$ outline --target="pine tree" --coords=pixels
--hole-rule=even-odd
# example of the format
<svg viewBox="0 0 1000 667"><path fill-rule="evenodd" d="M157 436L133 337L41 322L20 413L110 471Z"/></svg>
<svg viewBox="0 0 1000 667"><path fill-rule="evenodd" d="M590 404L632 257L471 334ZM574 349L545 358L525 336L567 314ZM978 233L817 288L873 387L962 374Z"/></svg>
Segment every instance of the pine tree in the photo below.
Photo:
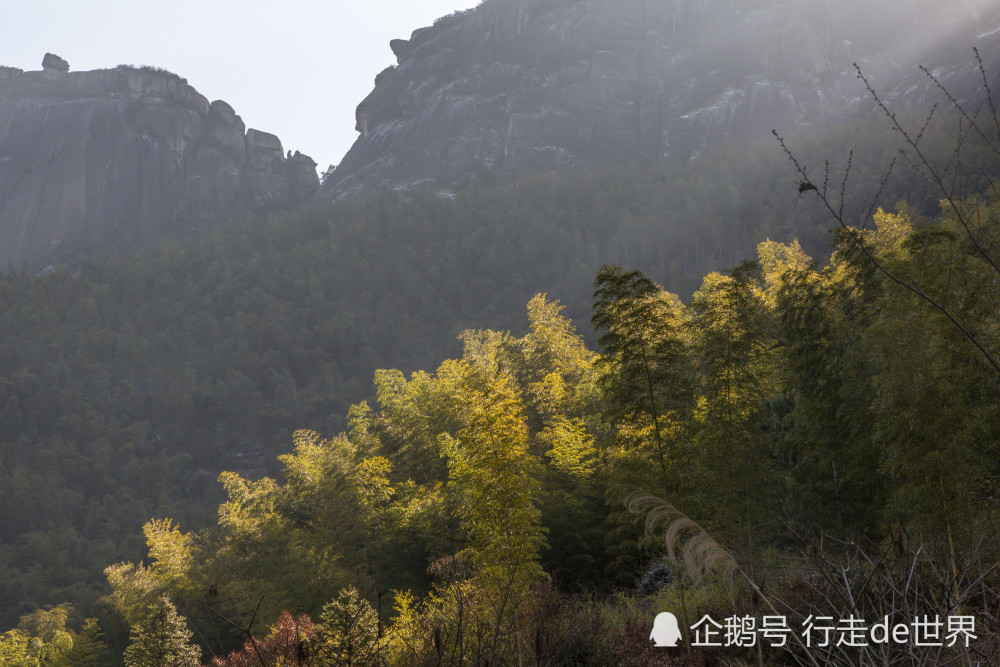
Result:
<svg viewBox="0 0 1000 667"><path fill-rule="evenodd" d="M368 601L360 597L357 589L352 586L341 590L336 599L328 603L324 607L312 641L312 653L322 664L350 666L377 664L379 633L378 615Z"/></svg>
<svg viewBox="0 0 1000 667"><path fill-rule="evenodd" d="M191 643L192 633L187 627L184 617L180 615L167 597L163 596L154 605L147 617L132 629L130 644L124 654L125 667L197 667L200 662L201 653L199 648Z"/></svg>
<svg viewBox="0 0 1000 667"><path fill-rule="evenodd" d="M108 646L103 640L103 633L96 618L87 618L81 630L74 635L73 647L65 656L66 664L70 667L102 667L110 663L110 654Z"/></svg>

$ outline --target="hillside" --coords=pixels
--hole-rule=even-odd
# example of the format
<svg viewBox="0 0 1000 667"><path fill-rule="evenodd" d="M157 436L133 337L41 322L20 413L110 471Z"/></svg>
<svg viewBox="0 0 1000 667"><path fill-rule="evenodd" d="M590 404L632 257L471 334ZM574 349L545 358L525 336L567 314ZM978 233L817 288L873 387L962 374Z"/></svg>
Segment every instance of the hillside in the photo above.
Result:
<svg viewBox="0 0 1000 667"><path fill-rule="evenodd" d="M457 335L465 328L523 328L523 306L539 291L561 301L589 343L596 342L587 324L595 274L605 262L638 268L688 300L703 272L735 266L753 254L757 239L799 240L818 257L828 252L830 220L812 201L797 198L794 174L777 145L770 143L753 148L714 149L697 163L623 167L576 175L532 174L460 190L453 199L428 193L379 195L335 204L321 198L308 207L263 217L251 215L140 252L96 254L82 258L75 270L15 271L0 277L0 536L0 623L39 606L68 601L84 614L103 589L102 568L113 561L143 558L142 522L166 514L192 528L212 522L221 489L216 479L222 469L253 477L276 472L275 456L287 448L292 432L302 427L333 435L346 427L349 405L372 396L371 381L377 369L396 368L406 372L433 367L461 350ZM832 153L850 137L865 147L856 160L877 165L892 151L881 123L862 123L803 147L810 163ZM908 199L919 213L934 214L938 202L919 180L901 177L883 192L886 202ZM864 211L882 176L875 168L856 171L859 184L846 204L849 211Z"/></svg>
<svg viewBox="0 0 1000 667"><path fill-rule="evenodd" d="M976 613L995 607L994 544L998 456L997 148L973 45L978 45L988 82L1000 76L1000 10L994 3L910 4L911 10L784 1L659 3L547 0L490 0L392 44L399 66L383 72L359 112L359 141L321 188L311 160L244 124L224 101L210 102L176 75L146 67L73 73L56 57L40 73L0 69L0 248L15 265L0 276L0 627L0 665L45 620L76 626L96 615L117 662L162 598L190 618L206 651L222 657L244 641L204 606L277 623L281 610L311 614L334 637L328 608L360 610L401 664L443 664L441 645L462 656L468 645L510 664L533 652L539 664L611 664L620 654L645 665L652 606L689 599L692 611L759 613L757 590L722 591L681 572L624 508L622 488L653 489L703 526L756 578L816 614L840 594L815 582L816 557L839 587L841 560L892 551L887 569L921 577L920 613L939 613L937 594ZM931 180L849 68L856 58L953 189L943 193ZM980 121L978 134L915 64L922 61ZM776 125L813 180L798 172L769 131ZM768 664L806 664L805 654L775 651ZM895 579L865 609L881 619ZM95 640L89 654L65 665L103 664ZM266 662L247 651L218 666ZM939 310L905 287L924 288ZM1000 638L991 616L983 636ZM829 193L835 216L816 200Z"/></svg>

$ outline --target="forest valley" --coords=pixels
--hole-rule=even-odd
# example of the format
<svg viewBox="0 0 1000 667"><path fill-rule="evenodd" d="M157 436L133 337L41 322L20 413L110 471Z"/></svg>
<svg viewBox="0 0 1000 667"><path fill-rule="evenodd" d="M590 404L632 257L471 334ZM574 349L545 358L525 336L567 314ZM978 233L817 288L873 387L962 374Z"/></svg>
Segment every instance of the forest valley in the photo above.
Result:
<svg viewBox="0 0 1000 667"><path fill-rule="evenodd" d="M527 302L527 330L464 329L460 353L427 371L378 370L372 400L349 405L339 417L321 397L306 401L302 378L310 378L311 397L330 389L314 371L335 364L328 349L351 337L337 326L389 335L410 301L445 309L431 288L371 306L363 321L324 311L342 289L375 290L362 267L382 255L372 239L433 235L421 212L480 209L493 216L486 188L448 201L417 196L406 206L389 197L342 209L364 214L354 230L336 232L328 221L344 213L319 208L176 242L135 259L104 256L85 260L76 274L59 267L41 277L15 270L0 282L4 330L24 343L0 345L0 357L11 372L0 387L0 433L5 434L2 529L19 537L20 556L3 553L9 599L27 599L31 586L86 600L83 566L61 562L49 581L23 555L53 559L61 540L89 559L104 558L104 595L89 609L41 603L0 637L0 665L828 665L1000 664L1000 191L972 163L996 166L995 129L959 169L980 126L965 119L951 170L938 171L925 156L924 132L903 134L923 199L940 200L939 213L901 202L871 215L850 215L848 176L871 186L871 172L817 177L792 155L802 200L816 198L837 224L832 254L815 262L797 241L778 243L760 235L755 258L725 273L709 272L686 302L639 271L606 264L595 272L591 317L597 350L590 349L562 305L540 292ZM793 629L815 618L864 619L869 624L956 615L975 618L974 638L967 644L798 642L656 648L649 639L654 616L668 610L688 629L705 616L786 616ZM185 470L219 465L221 444L260 432L273 436L291 419L323 419L332 431L295 430L270 473L224 472L218 477L224 496L212 526L173 495ZM435 263L428 264L442 290L459 290L466 274L482 298L512 299L535 275L503 280L505 236L527 237L512 223L479 228L469 247L493 249L477 260L454 241L464 216L446 212ZM546 248L595 246L585 212L579 225L563 227L527 204L533 196L635 200L634 189L676 193L659 170L646 182L619 171L599 196L549 183L515 197L541 238L524 261L541 268L550 259ZM119 561L114 527L143 512L146 555ZM613 207L592 207L591 217L610 216L643 227L675 203L670 197L626 217ZM81 499L72 517L17 510L35 497ZM704 212L725 197L739 197L715 177L698 192ZM27 463L34 455L52 471L44 488L31 484ZM588 265L552 254L552 263L576 278ZM378 265L405 278L426 258ZM237 270L261 275L259 286L243 290ZM174 453L161 446L172 439L200 444ZM282 295L298 294L317 309L295 308ZM159 499L154 511L140 502L138 488ZM683 234L725 234L721 223ZM160 359L155 371L137 371L147 356ZM339 282L318 271L356 271ZM44 440L45 448L19 450L16 443ZM873 189L884 197L892 189L875 176ZM474 273L476 261L497 271L491 276ZM247 247L275 247L271 260ZM784 185L796 207L784 157Z"/></svg>
<svg viewBox="0 0 1000 667"><path fill-rule="evenodd" d="M704 664L724 657L752 664L858 664L857 649L798 647L657 653L645 637L656 610L673 609L689 624L706 613L789 613L874 618L962 612L976 615L978 639L968 648L934 649L937 664L991 661L999 655L996 486L1000 453L1000 373L949 317L888 277L877 264L943 305L990 355L1000 349L1000 275L966 235L953 210L918 229L907 214L878 211L873 230L845 230L828 265L817 267L796 243L762 242L755 261L725 274L710 273L687 305L637 272L606 266L596 275L593 320L602 353L589 351L557 303L540 294L527 304L529 330L522 338L491 330L463 332L463 354L430 372L376 374L377 406L352 405L346 432L333 437L299 430L277 480L223 473L219 479L228 496L212 529L185 533L169 518L152 519L144 528L150 559L109 565L101 617L71 631L66 606L34 611L2 637L1 664L113 664L112 650L128 665L197 665L206 653L211 665L526 664ZM980 241L1000 234L1000 202L975 199L959 203ZM893 660L911 660L914 647L900 647Z"/></svg>

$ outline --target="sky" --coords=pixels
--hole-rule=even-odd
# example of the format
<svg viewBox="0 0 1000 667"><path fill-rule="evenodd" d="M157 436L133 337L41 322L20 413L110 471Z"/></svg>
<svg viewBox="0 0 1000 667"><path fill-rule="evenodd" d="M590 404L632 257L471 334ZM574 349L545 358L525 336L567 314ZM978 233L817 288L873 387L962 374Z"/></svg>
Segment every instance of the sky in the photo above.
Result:
<svg viewBox="0 0 1000 667"><path fill-rule="evenodd" d="M153 2L146 0L15 0L4 3L0 25L0 65L40 71L42 56L49 51L67 60L72 71L113 68L121 64L159 66L183 77L209 100L223 99L231 105L249 127L278 135L285 150L298 150L316 159L320 172L339 162L356 138L354 112L357 105L373 88L375 75L396 61L387 43L394 38L408 38L413 30L432 24L436 18L478 5L480 0L286 0L282 2L219 0L181 0Z"/></svg>

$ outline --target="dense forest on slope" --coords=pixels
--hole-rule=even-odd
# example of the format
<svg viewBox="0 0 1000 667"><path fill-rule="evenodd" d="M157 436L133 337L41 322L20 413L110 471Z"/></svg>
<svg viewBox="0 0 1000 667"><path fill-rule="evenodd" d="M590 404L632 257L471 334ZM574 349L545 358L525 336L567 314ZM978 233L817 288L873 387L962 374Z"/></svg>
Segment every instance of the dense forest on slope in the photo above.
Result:
<svg viewBox="0 0 1000 667"><path fill-rule="evenodd" d="M574 321L586 321L594 274L607 262L637 267L675 292L691 294L695 275L740 263L761 239L800 240L806 249L821 256L828 245L830 221L813 201L796 197L797 178L775 144L752 147L726 147L689 163L624 167L575 176L530 175L499 183L482 174L459 193L384 193L359 202L315 205L295 212L235 221L201 236L169 241L152 251L126 256L109 254L87 257L71 268L15 269L0 279L0 466L0 518L3 618L8 625L42 605L69 602L81 616L105 589L102 570L109 563L143 557L141 527L151 516L169 516L188 529L214 522L220 472L228 469L249 478L280 472L274 460L300 428L333 435L347 427L348 406L367 395L376 368L429 369L459 352L458 333L469 328L506 330L533 295L543 290L561 301ZM880 122L860 122L802 144L812 165L852 142L856 146L847 217L862 220L892 152ZM906 198L917 215L933 213L938 198L904 172L882 192L887 201ZM587 567L571 568L585 587L596 581L611 556L589 554ZM602 523L596 489L580 508L593 531ZM348 562L316 595L326 595L356 574ZM400 580L419 592L427 583L423 562ZM928 137L947 151L950 133ZM579 413L564 415L572 436ZM551 549L573 550L550 539ZM548 428L540 415L532 427ZM240 486L230 477L229 495Z"/></svg>
<svg viewBox="0 0 1000 667"><path fill-rule="evenodd" d="M780 603L793 628L817 618L891 619L907 627L918 614L974 618L975 627L951 643L880 645L878 665L997 659L997 543L986 538L996 528L1000 440L1000 317L1000 274L981 244L999 233L1000 203L971 200L918 230L906 214L876 213L872 230L845 229L828 265L814 264L797 243L762 242L757 257L726 274L708 273L688 305L638 272L605 265L596 275L592 322L600 336L601 356L590 352L558 304L539 294L528 302L528 332L520 337L492 330L466 330L462 355L426 372L379 371L375 378L377 406L352 405L347 432L331 438L306 430L296 432L277 479L221 474L227 497L212 528L184 533L171 518L157 517L144 526L150 562L109 565L102 639L91 630L90 656L112 650L134 666L161 654L193 667L203 647L216 667L244 665L605 664L710 664L719 657L768 664L842 664L866 652L830 642L796 645L737 644L688 654L656 652L646 638L651 618L662 609L676 610L687 627L703 614L756 616ZM51 627L67 632L61 607L34 612L4 636L0 652L13 657L31 637L60 656ZM906 585L905 608L894 597Z"/></svg>

